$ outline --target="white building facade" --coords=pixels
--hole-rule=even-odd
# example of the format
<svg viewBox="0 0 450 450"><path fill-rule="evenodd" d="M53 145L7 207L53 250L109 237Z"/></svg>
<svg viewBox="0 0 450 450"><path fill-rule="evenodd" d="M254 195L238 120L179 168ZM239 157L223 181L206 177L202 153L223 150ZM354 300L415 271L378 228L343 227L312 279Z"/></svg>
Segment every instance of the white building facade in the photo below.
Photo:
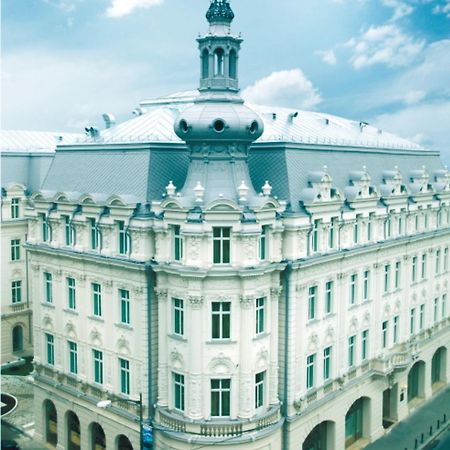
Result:
<svg viewBox="0 0 450 450"><path fill-rule="evenodd" d="M450 173L441 163L437 154L367 125L322 114L246 105L239 96L238 67L241 38L230 31L234 14L226 0L213 0L208 11L209 32L198 39L201 61L200 93L142 103L138 117L68 145L59 145L52 165L41 188L31 196L26 212L29 223L27 243L29 282L33 303L35 347L35 409L37 434L56 449L139 449L139 418L135 400L142 394L144 423L152 426L155 449L194 449L219 445L224 448L330 450L357 449L376 439L448 383L450 202ZM114 400L110 409L97 408L98 401Z"/></svg>

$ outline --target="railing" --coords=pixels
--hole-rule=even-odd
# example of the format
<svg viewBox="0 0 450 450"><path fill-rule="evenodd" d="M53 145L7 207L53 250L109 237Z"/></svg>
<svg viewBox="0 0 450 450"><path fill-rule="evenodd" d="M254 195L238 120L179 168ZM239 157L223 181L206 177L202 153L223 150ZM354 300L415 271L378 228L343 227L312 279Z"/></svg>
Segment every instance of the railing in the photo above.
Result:
<svg viewBox="0 0 450 450"><path fill-rule="evenodd" d="M213 437L220 437L237 436L242 434L243 428L242 423L232 424L221 424L209 423L207 424L205 423L200 425L200 433L202 436Z"/></svg>
<svg viewBox="0 0 450 450"><path fill-rule="evenodd" d="M16 303L10 305L10 310L14 313L20 312L25 310L27 307L26 303Z"/></svg>

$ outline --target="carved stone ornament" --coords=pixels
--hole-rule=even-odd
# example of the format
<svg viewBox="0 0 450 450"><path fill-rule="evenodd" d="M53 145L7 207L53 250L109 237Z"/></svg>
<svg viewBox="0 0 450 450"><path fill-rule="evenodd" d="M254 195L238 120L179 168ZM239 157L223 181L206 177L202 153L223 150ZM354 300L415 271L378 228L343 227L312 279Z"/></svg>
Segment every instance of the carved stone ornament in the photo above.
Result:
<svg viewBox="0 0 450 450"><path fill-rule="evenodd" d="M170 360L172 367L178 370L183 370L185 365L183 355L179 352L177 348L174 348L170 354Z"/></svg>
<svg viewBox="0 0 450 450"><path fill-rule="evenodd" d="M117 341L116 347L119 353L126 354L127 354L131 353L130 346L129 342L128 341L125 337L124 335L121 335L119 339Z"/></svg>
<svg viewBox="0 0 450 450"><path fill-rule="evenodd" d="M39 272L40 268L41 267L37 264L33 264L32 263L31 268L33 271L34 272Z"/></svg>
<svg viewBox="0 0 450 450"><path fill-rule="evenodd" d="M400 299L397 299L395 303L395 311L399 311L401 306L401 302Z"/></svg>
<svg viewBox="0 0 450 450"><path fill-rule="evenodd" d="M91 332L89 338L90 336L90 340L93 344L102 346L102 343L101 334L95 327Z"/></svg>
<svg viewBox="0 0 450 450"><path fill-rule="evenodd" d="M76 330L74 325L72 321L68 321L65 326L65 334L69 336L73 339L75 339L77 336Z"/></svg>
<svg viewBox="0 0 450 450"><path fill-rule="evenodd" d="M345 276L345 273L344 273L340 272L342 273L337 273L337 278L338 280L342 280Z"/></svg>
<svg viewBox="0 0 450 450"><path fill-rule="evenodd" d="M47 330L53 330L53 321L51 317L47 314L43 317L42 322L44 326Z"/></svg>
<svg viewBox="0 0 450 450"><path fill-rule="evenodd" d="M313 332L309 337L309 347L310 351L317 349L319 340L319 338L316 332Z"/></svg>
<svg viewBox="0 0 450 450"><path fill-rule="evenodd" d="M159 302L164 302L167 300L168 296L168 290L166 289L156 289L155 292Z"/></svg>
<svg viewBox="0 0 450 450"><path fill-rule="evenodd" d="M300 284L296 285L296 291L298 292L302 292L306 289L306 285L304 284Z"/></svg>
<svg viewBox="0 0 450 450"><path fill-rule="evenodd" d="M208 370L211 374L218 375L222 375L226 374L229 375L235 372L236 367L232 360L223 353L219 353L216 357L212 359L208 366Z"/></svg>
<svg viewBox="0 0 450 450"><path fill-rule="evenodd" d="M391 310L391 306L388 304L386 304L384 308L384 316L387 317L389 316Z"/></svg>
<svg viewBox="0 0 450 450"><path fill-rule="evenodd" d="M254 297L252 296L240 296L240 302L241 308L246 309L250 309L252 306L254 301Z"/></svg>
<svg viewBox="0 0 450 450"><path fill-rule="evenodd" d="M142 286L133 286L133 293L136 295L142 295L144 292L144 287Z"/></svg>
<svg viewBox="0 0 450 450"><path fill-rule="evenodd" d="M326 334L327 340L331 341L332 340L334 339L335 332L333 326L331 325L329 325L326 330Z"/></svg>
<svg viewBox="0 0 450 450"><path fill-rule="evenodd" d="M266 347L262 347L258 353L256 359L256 363L258 368L264 368L267 366L269 359L269 352Z"/></svg>
<svg viewBox="0 0 450 450"><path fill-rule="evenodd" d="M197 310L201 308L204 302L204 300L203 296L188 296L188 300L192 309L196 309Z"/></svg>
<svg viewBox="0 0 450 450"><path fill-rule="evenodd" d="M278 300L281 294L282 294L283 289L280 285L279 287L273 287L270 289L271 299L274 300Z"/></svg>

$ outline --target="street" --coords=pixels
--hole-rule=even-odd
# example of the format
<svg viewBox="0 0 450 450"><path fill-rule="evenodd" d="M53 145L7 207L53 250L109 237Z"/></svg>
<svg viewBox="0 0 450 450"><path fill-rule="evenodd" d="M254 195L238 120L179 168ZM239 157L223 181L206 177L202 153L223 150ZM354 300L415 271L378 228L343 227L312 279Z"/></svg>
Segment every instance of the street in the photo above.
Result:
<svg viewBox="0 0 450 450"><path fill-rule="evenodd" d="M426 450L450 450L450 428L445 432L435 441L434 441L428 445L425 449Z"/></svg>
<svg viewBox="0 0 450 450"><path fill-rule="evenodd" d="M22 434L2 420L1 425L1 439L12 439L16 441L19 445L21 449L26 450L48 450L44 446L37 443L29 437Z"/></svg>

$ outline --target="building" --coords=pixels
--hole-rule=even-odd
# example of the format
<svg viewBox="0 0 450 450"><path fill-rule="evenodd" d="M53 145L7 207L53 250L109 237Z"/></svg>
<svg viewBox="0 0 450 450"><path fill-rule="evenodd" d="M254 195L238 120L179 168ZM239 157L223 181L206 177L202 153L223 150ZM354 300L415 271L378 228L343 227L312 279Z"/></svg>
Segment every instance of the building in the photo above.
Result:
<svg viewBox="0 0 450 450"><path fill-rule="evenodd" d="M142 394L144 423L152 423L155 449L196 449L220 444L224 449L357 449L382 436L388 427L401 420L448 383L450 200L450 172L442 166L438 154L361 122L354 122L324 114L244 104L238 93L238 61L242 39L230 30L234 15L227 0L213 0L207 12L209 31L198 39L201 62L200 91L142 103L134 119L103 130L89 129L87 138L58 146L44 183L30 197L28 237L26 247L33 304L35 347L35 409L37 434L57 449L139 449L139 409L133 401ZM97 408L99 400L114 400L110 409Z"/></svg>

